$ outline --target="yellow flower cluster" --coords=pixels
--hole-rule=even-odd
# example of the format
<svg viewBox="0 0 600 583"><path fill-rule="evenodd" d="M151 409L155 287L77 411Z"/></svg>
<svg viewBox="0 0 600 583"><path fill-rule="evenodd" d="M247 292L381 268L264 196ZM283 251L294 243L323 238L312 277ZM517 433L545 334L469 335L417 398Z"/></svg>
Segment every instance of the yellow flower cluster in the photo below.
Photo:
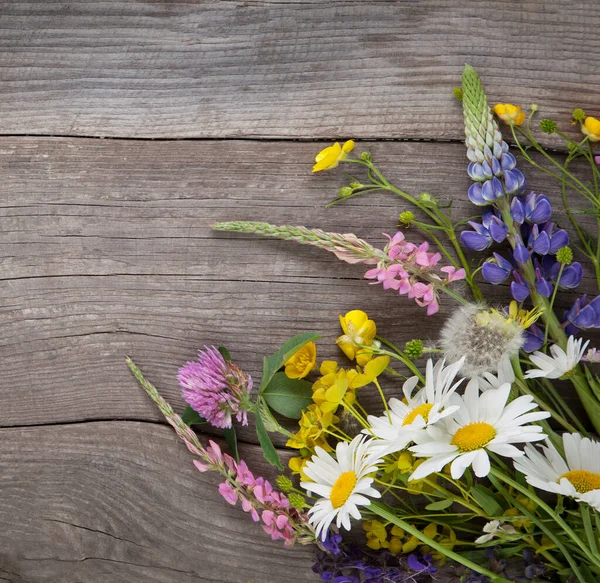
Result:
<svg viewBox="0 0 600 583"><path fill-rule="evenodd" d="M522 125L525 119L525 114L520 106L516 106L511 104L498 104L494 106L493 110L501 120L510 125L515 125L519 126Z"/></svg>
<svg viewBox="0 0 600 583"><path fill-rule="evenodd" d="M372 346L376 332L375 322L369 320L366 313L359 310L354 310L339 318L344 334L338 338L337 343L348 357L360 364L354 369L341 368L334 360L324 360L319 367L320 376L312 385L312 404L302 413L298 431L290 437L286 445L300 451L300 456L290 459L289 466L293 472L302 474L305 463L314 452L315 447L319 446L327 451L333 450L327 440L328 432L335 432L335 426L340 420L335 414L341 405L352 408L357 402L356 390L373 382L389 366L390 356L374 357L373 350L360 348L363 346ZM316 346L312 342L307 344L285 362L285 372L288 377L297 379L306 377L316 366Z"/></svg>
<svg viewBox="0 0 600 583"><path fill-rule="evenodd" d="M431 553L437 561L443 561L444 557L441 554L434 551L429 546L421 544L418 538L414 535L410 535L394 524L388 532L386 524L376 520L370 520L363 523L363 528L366 534L367 546L373 550L385 549L394 554L405 554L410 553L418 548L424 553ZM450 551L458 541L456 535L451 527L447 526L441 527L430 522L422 531L426 536L438 542Z"/></svg>

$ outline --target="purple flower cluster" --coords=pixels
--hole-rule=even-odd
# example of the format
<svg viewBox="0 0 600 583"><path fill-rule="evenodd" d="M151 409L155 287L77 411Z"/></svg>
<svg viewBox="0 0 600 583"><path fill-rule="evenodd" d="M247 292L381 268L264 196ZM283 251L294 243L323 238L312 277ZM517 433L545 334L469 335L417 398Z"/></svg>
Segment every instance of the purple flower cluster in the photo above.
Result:
<svg viewBox="0 0 600 583"><path fill-rule="evenodd" d="M472 203L479 206L485 206L491 204L497 199L507 194L512 194L521 192L525 186L525 179L522 173L516 167L516 159L509 151L507 142L495 140L491 149L486 143L482 149L469 147L466 154L470 161L467 172L474 182L469 189L468 196Z"/></svg>
<svg viewBox="0 0 600 583"><path fill-rule="evenodd" d="M354 545L343 545L341 535L330 532L323 544L326 550L317 550L317 560L313 567L313 571L320 575L321 580L330 583L428 583L432 581L432 576L437 570L433 563L430 555L421 556L417 554L413 554L400 558L385 550L374 552L367 552Z"/></svg>
<svg viewBox="0 0 600 583"><path fill-rule="evenodd" d="M556 252L569 245L569 236L565 230L557 228L551 220L552 208L548 197L531 192L524 196L514 196L510 204L510 216L516 229L514 247L508 258L495 252L492 258L482 265L482 274L485 280L496 285L511 277L511 294L516 301L522 302L528 298L532 291L531 286L522 275L520 268L531 260L535 275L535 293L548 298L552 295L555 285L570 289L577 287L582 280L583 272L581 264L576 262L564 266L561 273L561 263L556 260ZM473 230L461 233L462 243L470 250L481 251L488 248L493 242L502 243L509 235L509 228L502 219L499 211L495 208L484 212L481 223L469 222Z"/></svg>
<svg viewBox="0 0 600 583"><path fill-rule="evenodd" d="M222 356L218 349L213 346L209 347L205 346L199 353L197 362L189 362L179 370L178 379L182 389L183 397L189 405L215 427L228 428L232 427L232 414L242 425L247 425L247 412L249 405L249 394L252 388L252 378Z"/></svg>

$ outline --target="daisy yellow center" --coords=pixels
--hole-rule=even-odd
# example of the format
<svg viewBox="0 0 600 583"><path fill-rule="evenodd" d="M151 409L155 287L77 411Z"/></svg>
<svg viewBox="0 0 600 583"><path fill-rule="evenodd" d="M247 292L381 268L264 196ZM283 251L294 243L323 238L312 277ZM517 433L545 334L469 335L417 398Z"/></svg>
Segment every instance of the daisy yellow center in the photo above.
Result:
<svg viewBox="0 0 600 583"><path fill-rule="evenodd" d="M413 423L417 416L421 415L426 423L428 420L428 416L430 412L433 407L433 404L423 403L410 411L404 418L402 425L404 426L409 425Z"/></svg>
<svg viewBox="0 0 600 583"><path fill-rule="evenodd" d="M562 478L566 478L575 488L581 494L594 490L600 489L600 474L584 470L573 470L565 473L559 477L559 483Z"/></svg>
<svg viewBox="0 0 600 583"><path fill-rule="evenodd" d="M331 491L330 498L333 507L336 508L343 506L352 493L357 483L357 477L354 471L348 471L341 474L334 484Z"/></svg>
<svg viewBox="0 0 600 583"><path fill-rule="evenodd" d="M482 448L490 442L496 435L496 431L493 426L485 422L474 422L459 428L455 433L450 444L457 446L461 453L470 452Z"/></svg>

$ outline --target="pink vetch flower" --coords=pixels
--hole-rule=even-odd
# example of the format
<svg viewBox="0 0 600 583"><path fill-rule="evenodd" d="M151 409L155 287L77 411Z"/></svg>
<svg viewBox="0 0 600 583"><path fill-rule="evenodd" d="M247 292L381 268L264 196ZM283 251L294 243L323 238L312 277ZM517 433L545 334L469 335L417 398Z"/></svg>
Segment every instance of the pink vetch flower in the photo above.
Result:
<svg viewBox="0 0 600 583"><path fill-rule="evenodd" d="M198 362L189 362L179 370L178 379L182 389L183 397L189 405L215 427L228 428L232 427L232 414L242 425L247 425L247 412L250 405L249 395L252 388L252 379L231 362L226 360L214 346L206 347L198 353Z"/></svg>
<svg viewBox="0 0 600 583"><path fill-rule="evenodd" d="M596 156L595 158L595 162L598 164L600 164L600 156Z"/></svg>
<svg viewBox="0 0 600 583"><path fill-rule="evenodd" d="M375 283L381 283L384 289L392 289L414 300L419 306L427 308L427 315L434 315L439 309L439 301L437 293L440 287L465 278L466 274L465 269L458 269L453 266L444 266L439 269L440 273L436 273L434 269L441 259L441 253L430 253L429 244L425 241L417 245L406 240L403 232L399 231L394 235L383 234L389 239L383 251L385 258L379 260L376 267L367 271L365 277Z"/></svg>
<svg viewBox="0 0 600 583"><path fill-rule="evenodd" d="M466 277L466 272L464 268L457 269L453 266L445 266L439 270L447 274L446 281L448 283L461 280Z"/></svg>
<svg viewBox="0 0 600 583"><path fill-rule="evenodd" d="M600 363L600 350L599 350L595 348L590 348L583 357L582 360L591 363Z"/></svg>
<svg viewBox="0 0 600 583"><path fill-rule="evenodd" d="M253 521L258 523L262 517L262 526L264 531L271 536L272 540L284 540L285 546L291 546L295 541L298 533L293 525L303 525L307 524L306 517L291 507L288 499L283 493L274 490L270 482L262 477L255 478L244 461L235 462L233 460L227 471L227 480L219 485L219 491L228 503L234 505L240 500L242 509L251 515ZM227 454L222 454L222 458L226 463ZM217 451L221 452L215 444Z"/></svg>
<svg viewBox="0 0 600 583"><path fill-rule="evenodd" d="M222 482L218 488L219 492L228 503L232 505L236 504L238 498L236 490L233 487L229 482Z"/></svg>

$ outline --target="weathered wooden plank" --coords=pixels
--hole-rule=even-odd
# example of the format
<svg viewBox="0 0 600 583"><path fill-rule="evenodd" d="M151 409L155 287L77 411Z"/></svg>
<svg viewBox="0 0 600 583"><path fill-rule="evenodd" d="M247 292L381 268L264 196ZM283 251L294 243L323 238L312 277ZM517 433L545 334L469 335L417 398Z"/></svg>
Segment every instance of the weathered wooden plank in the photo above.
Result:
<svg viewBox="0 0 600 583"><path fill-rule="evenodd" d="M224 343L242 367L255 376L259 374L262 358L295 332L317 329L325 334L319 346L320 358L341 356L333 342L339 333L337 315L353 308L363 308L376 319L382 334L399 343L417 337L435 340L438 327L452 304L444 299L441 316L427 319L414 303L361 281L362 269L341 263L322 251L289 243L211 232L208 226L214 221L238 218L311 225L355 234L382 243L381 231L393 232L398 212L406 206L385 192L324 211L323 206L343 183L342 171L310 175L310 158L321 145L301 143L199 142L147 142L114 140L5 138L0 141L0 175L4 183L0 198L0 376L0 426L69 422L90 419L160 419L157 411L126 370L123 357L129 353L176 407L183 407L175 377L177 369L204 344ZM373 154L389 178L413 194L425 189L452 203L458 216L474 215L480 212L467 202L463 146L450 144L373 143ZM556 196L556 185L526 168L532 187ZM507 295L506 288L486 288L486 292ZM576 296L572 292L561 299L564 306ZM364 399L378 408L375 394ZM252 439L251 430L240 433L244 439ZM594 289L588 279L583 289Z"/></svg>
<svg viewBox="0 0 600 583"><path fill-rule="evenodd" d="M274 542L238 507L230 507L217 492L218 476L198 473L193 467L190 454L168 427L151 423L107 422L31 428L0 429L0 480L2 495L0 506L0 579L14 583L81 582L116 583L176 582L235 583L270 583L316 581L310 569L313 550L299 545L289 550ZM259 476L262 453L257 446L243 446L242 455Z"/></svg>
<svg viewBox="0 0 600 583"><path fill-rule="evenodd" d="M461 117L450 90L459 83L461 69L466 60L482 70L492 99L527 104L535 101L544 105L543 113L567 122L574 106L598 113L600 42L597 33L600 22L596 1L564 2L560 0L435 2L395 1L235 1L99 2L47 0L17 0L0 5L0 92L0 134L82 135L136 137L327 137L350 134L356 137L461 139Z"/></svg>

